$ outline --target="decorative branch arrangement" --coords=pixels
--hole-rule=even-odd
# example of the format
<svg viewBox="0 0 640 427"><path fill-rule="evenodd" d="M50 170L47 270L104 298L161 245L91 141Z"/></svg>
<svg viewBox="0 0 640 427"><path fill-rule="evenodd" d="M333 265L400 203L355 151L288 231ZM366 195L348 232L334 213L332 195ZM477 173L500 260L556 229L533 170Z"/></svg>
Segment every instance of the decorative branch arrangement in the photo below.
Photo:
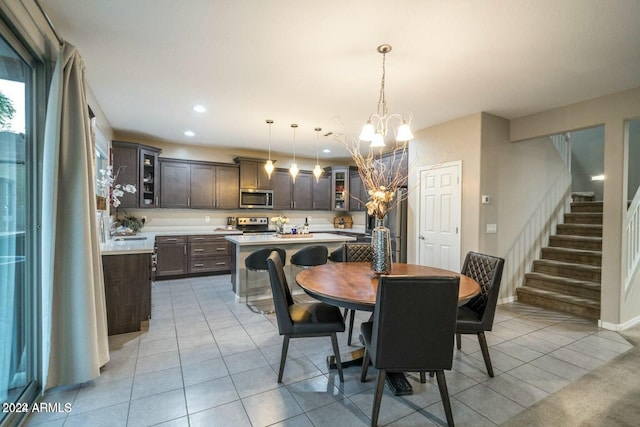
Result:
<svg viewBox="0 0 640 427"><path fill-rule="evenodd" d="M383 219L387 213L408 197L409 191L405 192L399 197L397 190L407 186L408 176L403 173L401 166L407 158L408 142L398 142L391 152L390 162L386 164L382 162L382 150L369 148L366 154L363 154L360 140L345 134L335 134L335 138L340 141L351 155L357 167L364 186L369 196L369 201L360 201L365 203L369 215L374 215L379 219Z"/></svg>

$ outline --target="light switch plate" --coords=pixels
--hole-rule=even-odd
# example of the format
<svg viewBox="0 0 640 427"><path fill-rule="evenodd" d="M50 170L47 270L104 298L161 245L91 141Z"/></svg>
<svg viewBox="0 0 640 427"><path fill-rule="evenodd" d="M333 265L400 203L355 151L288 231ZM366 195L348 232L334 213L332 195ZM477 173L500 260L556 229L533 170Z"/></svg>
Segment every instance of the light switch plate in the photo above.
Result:
<svg viewBox="0 0 640 427"><path fill-rule="evenodd" d="M497 233L497 224L487 224L486 227L486 233L490 234Z"/></svg>

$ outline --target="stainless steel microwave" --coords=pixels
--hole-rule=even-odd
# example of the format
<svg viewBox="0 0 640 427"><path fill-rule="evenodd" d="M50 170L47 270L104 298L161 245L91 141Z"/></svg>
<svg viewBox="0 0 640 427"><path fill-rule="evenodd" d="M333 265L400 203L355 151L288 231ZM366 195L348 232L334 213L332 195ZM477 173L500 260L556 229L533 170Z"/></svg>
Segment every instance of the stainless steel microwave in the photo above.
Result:
<svg viewBox="0 0 640 427"><path fill-rule="evenodd" d="M240 201L239 208L264 209L273 209L273 190L251 189L240 189Z"/></svg>

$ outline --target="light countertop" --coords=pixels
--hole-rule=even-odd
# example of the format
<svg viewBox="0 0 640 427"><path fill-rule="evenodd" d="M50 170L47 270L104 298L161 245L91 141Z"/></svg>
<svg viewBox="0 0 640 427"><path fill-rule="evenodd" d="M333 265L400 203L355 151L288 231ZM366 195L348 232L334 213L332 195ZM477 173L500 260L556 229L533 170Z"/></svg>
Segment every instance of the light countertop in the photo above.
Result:
<svg viewBox="0 0 640 427"><path fill-rule="evenodd" d="M108 255L139 254L154 252L155 240L155 236L198 235L225 235L230 234L241 235L241 231L222 229L196 229L188 227L164 228L157 227L150 231L140 232L133 236L121 237L116 236L104 243L101 243L101 255Z"/></svg>
<svg viewBox="0 0 640 427"><path fill-rule="evenodd" d="M264 235L260 234L256 235L236 235L226 236L225 239L236 245L243 246L272 245L277 244L281 245L285 244L296 244L307 243L311 244L333 242L338 242L353 241L357 238L349 236L344 236L328 233L312 233L312 237L294 237L286 238L275 235Z"/></svg>

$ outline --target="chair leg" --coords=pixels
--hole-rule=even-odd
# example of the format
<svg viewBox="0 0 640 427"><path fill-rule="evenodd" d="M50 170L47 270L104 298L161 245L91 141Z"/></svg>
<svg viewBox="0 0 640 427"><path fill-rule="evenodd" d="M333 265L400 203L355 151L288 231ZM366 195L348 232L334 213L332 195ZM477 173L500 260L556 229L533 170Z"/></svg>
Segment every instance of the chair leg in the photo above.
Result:
<svg viewBox="0 0 640 427"><path fill-rule="evenodd" d="M372 410L371 422L371 426L373 427L377 426L378 417L380 408L382 395L384 390L384 384L386 375L386 371L382 369L378 370L376 386L374 398L374 402Z"/></svg>
<svg viewBox="0 0 640 427"><path fill-rule="evenodd" d="M457 349L460 350L461 348L461 333L456 333L456 339Z"/></svg>
<svg viewBox="0 0 640 427"><path fill-rule="evenodd" d="M489 351L485 335L483 331L479 331L477 335L478 335L479 342L486 367L489 376L494 378L494 373L492 367Z"/></svg>
<svg viewBox="0 0 640 427"><path fill-rule="evenodd" d="M352 335L353 331L354 321L355 310L350 310L349 326L348 335L348 345L351 345L352 343Z"/></svg>
<svg viewBox="0 0 640 427"><path fill-rule="evenodd" d="M448 425L448 426L453 427L454 423L450 404L450 400L444 372L443 370L437 370L436 373L437 380L444 409Z"/></svg>
<svg viewBox="0 0 640 427"><path fill-rule="evenodd" d="M366 382L366 378L370 361L370 357L368 349L365 346L362 365L361 376L361 382Z"/></svg>
<svg viewBox="0 0 640 427"><path fill-rule="evenodd" d="M336 365L339 375L340 382L344 383L344 380L340 356L337 338L336 332L331 335L331 339L335 357Z"/></svg>
<svg viewBox="0 0 640 427"><path fill-rule="evenodd" d="M282 383L282 378L285 365L286 358L288 350L289 341L289 337L288 335L284 335L283 342L281 358L279 371L278 378L278 383Z"/></svg>

